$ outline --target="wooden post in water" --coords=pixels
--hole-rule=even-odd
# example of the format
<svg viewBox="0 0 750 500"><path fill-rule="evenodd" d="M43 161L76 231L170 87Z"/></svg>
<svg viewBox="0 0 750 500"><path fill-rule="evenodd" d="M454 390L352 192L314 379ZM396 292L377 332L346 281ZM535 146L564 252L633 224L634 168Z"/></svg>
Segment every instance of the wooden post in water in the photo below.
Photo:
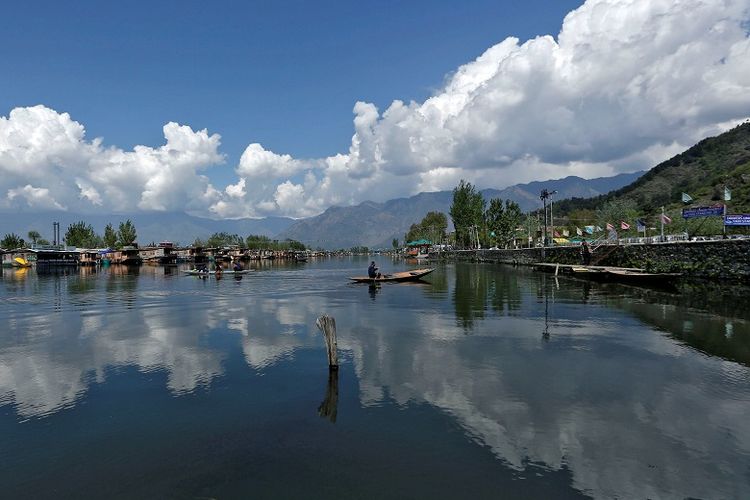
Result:
<svg viewBox="0 0 750 500"><path fill-rule="evenodd" d="M327 353L329 365L329 369L334 370L338 369L337 349L336 328L335 319L327 314L325 314L318 318L317 317L316 325L322 332L324 336L327 349Z"/></svg>

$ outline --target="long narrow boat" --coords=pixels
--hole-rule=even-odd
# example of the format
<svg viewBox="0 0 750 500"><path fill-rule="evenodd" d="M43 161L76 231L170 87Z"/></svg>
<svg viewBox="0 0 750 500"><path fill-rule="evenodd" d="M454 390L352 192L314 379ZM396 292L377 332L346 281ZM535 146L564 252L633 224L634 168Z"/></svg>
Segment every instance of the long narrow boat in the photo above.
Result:
<svg viewBox="0 0 750 500"><path fill-rule="evenodd" d="M576 277L583 278L591 280L600 281L606 281L608 277L607 272L603 269L599 268L585 267L576 267L574 266L569 269L570 274Z"/></svg>
<svg viewBox="0 0 750 500"><path fill-rule="evenodd" d="M217 274L221 276L226 275L241 275L245 274L250 273L250 270L241 270L237 271L231 270L226 270L217 272L213 270L209 271L204 271L195 269L185 271L186 275L198 276L202 276L215 275Z"/></svg>
<svg viewBox="0 0 750 500"><path fill-rule="evenodd" d="M428 269L419 269L382 275L378 278L371 278L366 276L354 277L348 278L354 282L361 283L396 282L411 281L416 281L434 271L433 267Z"/></svg>
<svg viewBox="0 0 750 500"><path fill-rule="evenodd" d="M681 273L653 273L633 271L623 270L616 270L608 269L606 272L609 277L609 280L627 284L669 287L673 286L676 280L681 277Z"/></svg>

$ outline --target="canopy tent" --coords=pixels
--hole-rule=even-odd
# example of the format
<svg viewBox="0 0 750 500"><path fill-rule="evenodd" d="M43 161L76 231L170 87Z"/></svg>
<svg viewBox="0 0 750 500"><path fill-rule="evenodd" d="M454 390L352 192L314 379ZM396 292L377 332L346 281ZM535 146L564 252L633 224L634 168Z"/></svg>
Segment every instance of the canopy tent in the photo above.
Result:
<svg viewBox="0 0 750 500"><path fill-rule="evenodd" d="M431 245L431 241L424 239L419 239L421 240L417 240L409 242L406 245L410 247L415 246L424 246Z"/></svg>

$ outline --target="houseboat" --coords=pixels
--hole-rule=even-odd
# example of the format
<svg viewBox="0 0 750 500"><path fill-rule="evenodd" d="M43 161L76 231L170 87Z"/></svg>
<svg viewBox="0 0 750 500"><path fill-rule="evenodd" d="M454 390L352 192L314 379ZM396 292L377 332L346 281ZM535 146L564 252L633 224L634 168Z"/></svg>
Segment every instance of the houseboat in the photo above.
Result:
<svg viewBox="0 0 750 500"><path fill-rule="evenodd" d="M35 257L28 249L16 249L12 250L0 251L2 254L2 267L12 267L16 268L23 267L30 267Z"/></svg>
<svg viewBox="0 0 750 500"><path fill-rule="evenodd" d="M100 264L101 260L101 255L99 251L95 249L79 249L79 264L83 266L94 266Z"/></svg>
<svg viewBox="0 0 750 500"><path fill-rule="evenodd" d="M53 266L75 266L79 265L81 255L78 249L68 248L34 248L30 250L35 257L37 268Z"/></svg>
<svg viewBox="0 0 750 500"><path fill-rule="evenodd" d="M126 246L121 249L113 252L111 255L111 264L135 265L139 265L143 262L138 249L134 246Z"/></svg>
<svg viewBox="0 0 750 500"><path fill-rule="evenodd" d="M177 253L174 252L174 248L172 242L161 242L157 247L144 247L139 250L139 255L144 263L157 265L158 264L177 264Z"/></svg>

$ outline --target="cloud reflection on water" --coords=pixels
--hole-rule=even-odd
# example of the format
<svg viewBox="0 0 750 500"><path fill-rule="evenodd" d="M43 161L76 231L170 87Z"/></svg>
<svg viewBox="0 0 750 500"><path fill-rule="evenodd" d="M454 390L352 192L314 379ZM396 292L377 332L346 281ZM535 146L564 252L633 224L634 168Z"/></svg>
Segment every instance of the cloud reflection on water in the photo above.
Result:
<svg viewBox="0 0 750 500"><path fill-rule="evenodd" d="M339 326L339 347L351 361L358 380L360 405L365 409L395 404L403 408L426 403L452 417L469 438L488 448L504 465L522 473L532 463L554 470L569 469L575 488L599 498L750 497L745 465L750 455L750 372L747 367L702 354L647 325L676 333L686 319L705 331L712 322L710 315L680 310L679 306L647 303L655 297L608 293L597 287L585 289L586 299L580 301L581 285L563 280L556 284L522 274L484 273L474 277L460 275L437 294L427 286L410 288L412 303L387 303L403 288L384 289L373 299L365 288L349 289L341 296L215 296L207 307L196 306L201 299L185 293L184 301L153 293L141 294L132 283L130 304L80 313L64 304L57 317L46 315L0 316L0 328L5 331L0 348L0 403L13 402L21 419L43 416L76 404L92 383L105 381L110 367L135 366L142 372L165 371L167 388L174 396L189 393L223 375L229 350L206 341L227 331L235 335L246 364L254 370L264 370L292 359L299 349L322 349L322 340L312 324L321 311L332 310ZM745 336L744 321L734 319L732 335ZM385 311L398 313L397 320L382 320ZM436 308L434 301L449 301L448 307ZM458 299L476 301L469 306L455 303ZM726 321L719 317L723 333ZM546 327L550 338L541 336Z"/></svg>

